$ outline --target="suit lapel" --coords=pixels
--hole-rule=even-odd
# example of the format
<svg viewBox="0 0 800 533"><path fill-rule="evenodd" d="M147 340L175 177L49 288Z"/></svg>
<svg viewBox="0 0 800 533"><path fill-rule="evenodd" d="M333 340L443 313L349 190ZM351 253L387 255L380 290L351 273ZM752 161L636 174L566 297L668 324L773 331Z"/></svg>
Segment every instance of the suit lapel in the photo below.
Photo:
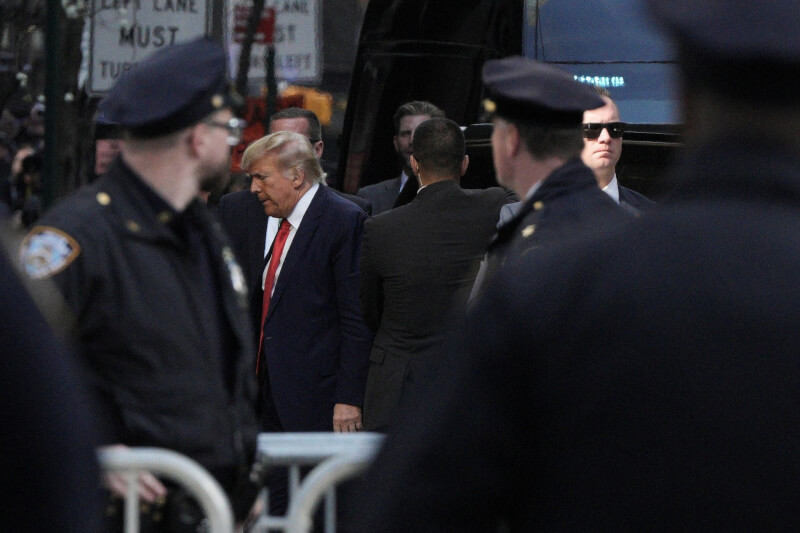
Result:
<svg viewBox="0 0 800 533"><path fill-rule="evenodd" d="M400 189L401 178L397 177L389 183L387 185L387 190L395 199L399 195Z"/></svg>
<svg viewBox="0 0 800 533"><path fill-rule="evenodd" d="M324 185L320 185L305 214L287 253L285 261L281 268L270 302L267 320L269 320L277 306L284 289L290 282L300 260L311 242L316 231L319 226L318 220L324 212L325 206L329 200L327 195L331 194Z"/></svg>

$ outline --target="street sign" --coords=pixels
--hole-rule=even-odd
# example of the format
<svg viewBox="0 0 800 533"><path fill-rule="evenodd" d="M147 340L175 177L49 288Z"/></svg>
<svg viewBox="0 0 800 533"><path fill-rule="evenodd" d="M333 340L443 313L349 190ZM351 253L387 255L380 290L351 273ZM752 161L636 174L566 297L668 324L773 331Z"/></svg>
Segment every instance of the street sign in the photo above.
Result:
<svg viewBox="0 0 800 533"><path fill-rule="evenodd" d="M270 8L274 11L274 23L275 69L277 79L292 82L320 83L322 76L322 57L321 0L266 0L261 23L265 22L264 16ZM254 43L251 53L248 78L253 79L264 80L266 75L266 45ZM252 4L252 0L230 0L229 19L228 28L246 27L246 20ZM229 64L234 70L237 66L241 45L236 38L236 30L229 48ZM230 75L235 76L233 69Z"/></svg>
<svg viewBox="0 0 800 533"><path fill-rule="evenodd" d="M108 91L121 74L135 67L137 63L159 49L209 34L211 25L211 0L92 0L88 89L92 95L102 95Z"/></svg>
<svg viewBox="0 0 800 533"><path fill-rule="evenodd" d="M275 9L266 6L264 9L254 36L254 43L263 44L272 44L274 40L275 14ZM246 5L240 4L235 6L234 23L233 42L241 44L244 40L247 30L250 8Z"/></svg>

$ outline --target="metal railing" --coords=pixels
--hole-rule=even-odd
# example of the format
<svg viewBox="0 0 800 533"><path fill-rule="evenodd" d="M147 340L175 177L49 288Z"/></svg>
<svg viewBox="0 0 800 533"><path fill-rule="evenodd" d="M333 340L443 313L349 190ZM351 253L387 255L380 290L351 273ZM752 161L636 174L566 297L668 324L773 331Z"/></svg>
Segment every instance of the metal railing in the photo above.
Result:
<svg viewBox="0 0 800 533"><path fill-rule="evenodd" d="M173 451L157 448L126 448L112 450L106 449L98 452L101 468L107 472L119 472L125 475L127 482L127 489L125 501L124 529L125 533L139 533L139 511L138 477L140 472L148 472L168 478L180 485L195 498L206 516L208 533L231 533L234 527L233 514L225 493L213 477L195 461Z"/></svg>
<svg viewBox="0 0 800 533"><path fill-rule="evenodd" d="M261 480L268 469L274 466L287 466L289 471L289 508L286 517L268 515L269 495L266 489L262 490L263 513L252 526L251 533L263 533L277 529L292 533L303 533L309 531L313 523L313 513L321 499L325 498L324 526L327 533L334 533L336 525L335 485L359 474L368 466L385 437L377 433L267 433L259 435L256 460L253 470L253 478ZM301 482L301 467L315 466L307 476Z"/></svg>

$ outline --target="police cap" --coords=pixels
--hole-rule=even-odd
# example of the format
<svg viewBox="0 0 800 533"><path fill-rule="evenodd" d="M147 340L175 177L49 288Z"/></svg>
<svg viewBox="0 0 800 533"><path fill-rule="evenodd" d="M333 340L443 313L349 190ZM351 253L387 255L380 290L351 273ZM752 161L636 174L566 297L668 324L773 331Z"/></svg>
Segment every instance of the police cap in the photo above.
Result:
<svg viewBox="0 0 800 533"><path fill-rule="evenodd" d="M798 99L796 87L787 81L800 74L800 32L797 25L800 18L800 3L796 0L760 0L756 2L741 0L705 0L693 3L650 0L649 7L656 20L664 26L673 37L681 53L682 65L687 83L705 86L728 96L778 101Z"/></svg>
<svg viewBox="0 0 800 533"><path fill-rule="evenodd" d="M102 112L98 112L95 117L95 140L100 139L116 139L121 138L121 129L119 124L108 120Z"/></svg>
<svg viewBox="0 0 800 533"><path fill-rule="evenodd" d="M106 121L116 123L136 137L155 137L171 133L196 123L218 110L239 105L241 98L234 91L227 77L226 56L224 50L209 38L199 38L160 50L139 63L117 81L108 94L100 103L99 110Z"/></svg>
<svg viewBox="0 0 800 533"><path fill-rule="evenodd" d="M500 115L511 119L515 118L548 125L564 127L577 127L582 121L582 115L585 110L601 107L604 103L593 87L575 81L572 75L553 66L518 56L513 56L502 59L486 61L483 70L483 81L487 90L487 98L484 102L484 108L487 112Z"/></svg>

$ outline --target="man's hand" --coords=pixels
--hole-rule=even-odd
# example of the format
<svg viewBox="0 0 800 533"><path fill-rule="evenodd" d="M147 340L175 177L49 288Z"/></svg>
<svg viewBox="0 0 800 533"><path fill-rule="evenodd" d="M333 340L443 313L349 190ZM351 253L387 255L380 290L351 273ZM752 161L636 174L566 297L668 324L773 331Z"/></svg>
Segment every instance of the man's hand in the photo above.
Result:
<svg viewBox="0 0 800 533"><path fill-rule="evenodd" d="M334 432L356 432L362 430L362 423L361 408L356 406L345 404L335 404L333 414L333 428Z"/></svg>
<svg viewBox="0 0 800 533"><path fill-rule="evenodd" d="M141 472L138 477L138 490L140 499L149 503L153 503L160 498L164 498L167 494L167 490L162 483L151 474L147 472ZM113 494L122 498L125 498L128 486L127 477L125 474L117 472L103 474L103 485ZM102 447L101 450L114 450L125 449L126 446L118 444Z"/></svg>

